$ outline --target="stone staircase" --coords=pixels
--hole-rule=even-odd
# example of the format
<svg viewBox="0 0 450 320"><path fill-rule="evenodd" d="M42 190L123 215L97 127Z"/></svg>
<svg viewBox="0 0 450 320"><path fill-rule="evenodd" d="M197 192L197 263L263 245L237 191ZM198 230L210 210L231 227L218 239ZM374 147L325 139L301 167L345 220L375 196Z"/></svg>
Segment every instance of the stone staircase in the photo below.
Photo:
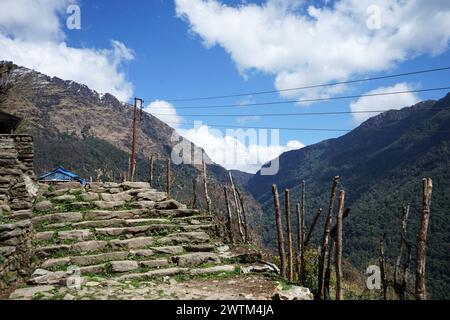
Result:
<svg viewBox="0 0 450 320"><path fill-rule="evenodd" d="M41 193L36 202L32 220L35 231L34 243L38 266L28 283L32 285L66 285L69 279L77 273L84 283L89 276L99 276L111 278L118 281L135 280L143 280L183 274L196 275L225 272L232 273L240 269L239 255L235 254L219 239L217 225L211 216L205 215L198 210L190 209L175 200L168 198L166 193L151 189L149 184L141 182L107 183L94 182L83 188L68 184L64 189L54 190L46 185L41 186Z"/></svg>

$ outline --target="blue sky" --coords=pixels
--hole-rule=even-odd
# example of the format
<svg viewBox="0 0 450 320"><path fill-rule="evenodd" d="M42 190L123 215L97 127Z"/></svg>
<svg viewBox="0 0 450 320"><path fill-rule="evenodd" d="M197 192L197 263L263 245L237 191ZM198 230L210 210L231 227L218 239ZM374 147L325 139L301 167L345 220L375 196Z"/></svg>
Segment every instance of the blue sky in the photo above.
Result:
<svg viewBox="0 0 450 320"><path fill-rule="evenodd" d="M57 28L62 35L49 37L48 41L74 49L73 54L83 49L109 63L108 69L92 70L99 73L105 72L105 77L97 81L74 70L69 74L56 70L23 56L15 57L12 50L0 54L0 59L10 60L67 79L83 82L101 92L106 91L109 83L104 79L111 78L118 97L139 97L145 99L147 105L153 101L174 98L198 97L262 91L407 72L450 65L450 53L448 49L450 6L444 2L432 5L426 1L415 0L408 6L398 5L394 11L385 10L386 1L369 1L365 8L360 0L351 11L342 5L356 0L334 1L265 0L253 1L231 1L173 0L132 1L82 0L74 2L81 7L81 30L69 30L63 25L66 18L65 7L75 1L63 0L47 9L39 0L34 0L49 17L56 16L60 24ZM241 114L350 111L352 102L354 110L399 108L419 100L441 98L445 91L404 95L382 100L375 99L331 101L306 105L289 104L221 109L182 109L196 106L250 103L346 95L355 95L392 89L419 89L448 86L450 71L434 73L356 84L330 91L300 92L290 97L274 94L204 101L173 102L162 105L151 105L147 110L154 113L176 113L177 121L190 122L200 120L207 124L241 125L245 126L353 129L361 120L351 115L262 117L247 118L214 116L218 114ZM287 144L293 141L306 145L342 135L342 132L306 132L281 130L279 147L271 156L288 149ZM0 32L6 37L0 44L12 47L21 37L35 41L36 35L22 35L17 27L0 14ZM381 27L366 31L359 30L362 22L348 17L360 12L362 19L374 18L367 11L373 2L381 9ZM419 11L431 14L438 12L445 16L429 20L417 13L417 25L402 26L405 15L411 16ZM216 150L207 148L211 140L199 138L200 133L192 131L186 136L212 153ZM368 39L374 43L366 46L345 41L353 36L357 39ZM35 28L39 21L25 22L24 28ZM112 39L123 45L122 51L111 45ZM190 125L178 124L178 129L190 129ZM257 167L242 166L242 170L253 171ZM213 116L186 116L186 114L209 114ZM39 25L45 32L53 27ZM397 30L413 30L408 35ZM332 70L328 73L324 66L329 66ZM308 36L308 32L314 32L315 36ZM337 25L331 22L335 16Z"/></svg>

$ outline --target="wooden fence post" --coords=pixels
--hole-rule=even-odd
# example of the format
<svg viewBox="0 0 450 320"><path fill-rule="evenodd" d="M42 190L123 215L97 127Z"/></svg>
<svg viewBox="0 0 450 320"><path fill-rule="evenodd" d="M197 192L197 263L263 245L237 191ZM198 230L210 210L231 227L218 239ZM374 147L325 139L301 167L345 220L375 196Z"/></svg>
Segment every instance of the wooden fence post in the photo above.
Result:
<svg viewBox="0 0 450 320"><path fill-rule="evenodd" d="M239 200L242 212L244 228L245 242L247 243L251 242L250 236L249 232L248 227L247 215L245 209L243 197L238 188L234 189L236 190Z"/></svg>
<svg viewBox="0 0 450 320"><path fill-rule="evenodd" d="M400 236L399 253L396 260L394 274L394 288L400 300L404 300L406 297L407 275L411 258L411 246L406 238L407 230L407 226L410 208L410 205L402 204L402 223L400 232ZM401 262L403 254L404 247L406 247L407 253L407 259L404 265L403 269L402 276L400 276L401 272L400 271Z"/></svg>
<svg viewBox="0 0 450 320"><path fill-rule="evenodd" d="M339 198L338 214L337 218L336 229L336 246L335 255L336 253L335 261L336 283L336 290L335 295L336 293L335 300L343 300L342 283L343 274L342 267L342 256L343 234L343 217L344 211L345 191L340 191Z"/></svg>
<svg viewBox="0 0 450 320"><path fill-rule="evenodd" d="M324 275L324 267L325 259L327 254L329 239L330 230L333 218L333 209L336 196L336 191L338 183L340 178L339 176L335 176L333 180L332 190L330 196L329 206L327 219L325 223L323 236L322 241L321 251L319 256L318 277L318 287L317 298L320 300L324 291L324 283L323 279Z"/></svg>
<svg viewBox="0 0 450 320"><path fill-rule="evenodd" d="M203 173L202 171L203 177L203 183L205 195L205 197L207 208L207 212L210 216L212 213L211 204L211 200L208 193L207 182L206 166L204 158L204 150L202 150L202 165Z"/></svg>
<svg viewBox="0 0 450 320"><path fill-rule="evenodd" d="M286 266L285 257L284 238L281 217L279 197L277 189L277 187L274 183L272 186L273 199L274 197L275 219L277 231L278 247L278 248L280 259L280 275L284 280L286 277Z"/></svg>
<svg viewBox="0 0 450 320"><path fill-rule="evenodd" d="M385 249L384 245L385 239L386 234L383 234L380 239L379 252L379 262L381 281L383 297L383 300L387 300L387 283L386 272L385 253Z"/></svg>
<svg viewBox="0 0 450 320"><path fill-rule="evenodd" d="M228 235L230 243L234 243L232 228L232 217L229 202L227 190L226 186L224 186L224 193L226 206L227 214L227 227Z"/></svg>
<svg viewBox="0 0 450 320"><path fill-rule="evenodd" d="M293 267L293 250L291 220L290 196L290 192L289 189L285 189L285 210L286 220L287 242L287 252L288 274L288 278L290 282L293 282L293 272L294 274Z"/></svg>
<svg viewBox="0 0 450 320"><path fill-rule="evenodd" d="M154 188L153 180L154 164L154 159L153 154L150 158L149 167L149 179L150 187L153 188Z"/></svg>
<svg viewBox="0 0 450 320"><path fill-rule="evenodd" d="M312 236L312 234L320 216L322 215L323 209L321 208L320 207L317 211L312 223L306 236L304 240L304 247L308 246Z"/></svg>
<svg viewBox="0 0 450 320"><path fill-rule="evenodd" d="M235 206L236 210L237 218L239 233L243 242L245 242L244 229L243 231L242 223L240 206L239 204L237 195L236 190L231 172L229 172L229 177L231 186L233 193Z"/></svg>
<svg viewBox="0 0 450 320"><path fill-rule="evenodd" d="M423 178L423 206L421 223L417 238L417 268L416 272L415 295L417 300L427 300L426 283L426 246L428 227L429 222L431 201L432 191L432 180L429 178Z"/></svg>
<svg viewBox="0 0 450 320"><path fill-rule="evenodd" d="M305 181L302 182L301 201L301 205L297 204L297 220L298 224L297 227L298 231L297 235L298 259L297 263L298 265L298 279L300 284L304 283L305 260L304 251L304 229L305 225L304 221L305 217Z"/></svg>

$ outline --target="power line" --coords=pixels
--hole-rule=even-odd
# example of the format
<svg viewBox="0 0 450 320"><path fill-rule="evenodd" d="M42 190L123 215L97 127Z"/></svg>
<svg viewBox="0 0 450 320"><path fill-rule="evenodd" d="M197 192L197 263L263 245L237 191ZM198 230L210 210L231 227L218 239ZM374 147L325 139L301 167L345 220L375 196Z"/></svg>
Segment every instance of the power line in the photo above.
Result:
<svg viewBox="0 0 450 320"><path fill-rule="evenodd" d="M373 77L362 79L343 81L328 83L299 87L265 91L253 92L242 93L225 95L221 95L205 97L182 98L168 99L163 99L163 100L171 102L193 101L208 100L218 99L239 97L253 95L274 94L272 93L295 91L324 87L335 86L345 84L359 83L362 82L378 80L393 78L420 74L436 72L448 70L450 69L450 67L443 67L439 68L436 68L416 71L383 76ZM147 99L149 101L156 99Z"/></svg>
<svg viewBox="0 0 450 320"><path fill-rule="evenodd" d="M399 109L401 110L390 108L392 109L376 110L369 110L347 111L325 112L314 112L292 113L273 113L251 114L178 114L178 116L187 117L249 117L258 116L262 117L273 116L309 116L332 115L359 114L370 113L381 113L391 111L421 112L430 111L438 111L445 110L450 108L427 107L423 107L419 109ZM174 114L164 113L150 113L151 115L156 116L171 116Z"/></svg>
<svg viewBox="0 0 450 320"><path fill-rule="evenodd" d="M358 127L351 129L326 128L308 128L286 127L278 127L256 126L242 126L219 124L205 124L207 123L201 125L203 126L221 128L225 128L248 129L259 129L276 130L299 131L322 132L345 132L347 133L356 130L365 130L364 128ZM417 130L424 131L432 131L438 133L450 133L450 130L438 130L422 128L417 128ZM167 124L180 125L195 125L195 123L179 122L163 122ZM384 131L392 129L392 128L369 128L365 131L375 131L377 130Z"/></svg>
<svg viewBox="0 0 450 320"><path fill-rule="evenodd" d="M177 109L204 109L223 108L246 107L258 106L271 105L286 104L295 103L305 103L327 101L348 99L352 99L366 97L384 96L388 95L403 94L410 93L429 92L434 91L449 90L450 86L445 87L410 90L391 92L377 93L357 95L342 96L322 98L293 100L281 101L262 102L258 103L237 104L221 105L199 106L187 106L177 107Z"/></svg>

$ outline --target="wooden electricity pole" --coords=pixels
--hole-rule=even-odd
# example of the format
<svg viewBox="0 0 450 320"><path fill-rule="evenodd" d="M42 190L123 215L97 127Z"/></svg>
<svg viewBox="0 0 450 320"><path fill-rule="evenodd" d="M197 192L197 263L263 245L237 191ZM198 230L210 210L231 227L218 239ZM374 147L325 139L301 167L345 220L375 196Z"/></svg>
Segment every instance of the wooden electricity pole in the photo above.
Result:
<svg viewBox="0 0 450 320"><path fill-rule="evenodd" d="M276 184L272 185L272 190L274 201L275 215L275 219L277 231L278 244L278 248L280 260L280 275L284 280L286 277L286 266L285 257L284 238L282 225L281 216L279 197L277 189L277 188Z"/></svg>
<svg viewBox="0 0 450 320"><path fill-rule="evenodd" d="M379 264L381 280L382 290L383 296L383 300L387 300L387 283L386 272L385 249L385 245L384 247L385 239L385 235L384 233L380 239L379 252Z"/></svg>
<svg viewBox="0 0 450 320"><path fill-rule="evenodd" d="M429 222L431 201L432 191L432 180L429 178L423 178L423 207L422 218L420 227L417 238L417 267L416 272L415 295L417 300L427 300L426 283L425 269L426 263L426 246L428 226Z"/></svg>
<svg viewBox="0 0 450 320"><path fill-rule="evenodd" d="M240 206L241 206L243 221L244 228L245 242L248 243L251 241L249 232L248 227L249 227L248 224L247 216L244 204L244 200L242 194L240 193L238 188L235 188L236 192L239 199Z"/></svg>
<svg viewBox="0 0 450 320"><path fill-rule="evenodd" d="M140 102L140 107L142 110L143 104L143 100L135 97L134 100L134 109L133 113L132 130L132 149L130 167L129 175L129 179L130 181L134 181L135 174L136 160L136 145L137 131L138 111L139 111L138 102Z"/></svg>

